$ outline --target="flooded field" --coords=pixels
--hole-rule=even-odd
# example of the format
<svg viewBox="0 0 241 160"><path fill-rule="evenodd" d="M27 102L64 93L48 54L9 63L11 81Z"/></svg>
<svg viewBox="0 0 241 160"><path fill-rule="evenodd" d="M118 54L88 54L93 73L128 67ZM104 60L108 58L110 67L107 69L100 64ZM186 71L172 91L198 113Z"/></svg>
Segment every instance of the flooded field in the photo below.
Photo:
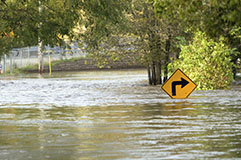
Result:
<svg viewBox="0 0 241 160"><path fill-rule="evenodd" d="M122 71L77 72L69 73L56 73L51 77L47 76L41 77L34 75L20 77L1 77L0 84L0 160L26 160L30 159L39 160L49 159L54 160L88 160L141 159L145 160L174 159L241 159L241 86L233 86L228 90L200 91L194 91L188 99L179 100L171 99L162 91L160 86L155 87L147 85L147 74L145 70L126 70Z"/></svg>

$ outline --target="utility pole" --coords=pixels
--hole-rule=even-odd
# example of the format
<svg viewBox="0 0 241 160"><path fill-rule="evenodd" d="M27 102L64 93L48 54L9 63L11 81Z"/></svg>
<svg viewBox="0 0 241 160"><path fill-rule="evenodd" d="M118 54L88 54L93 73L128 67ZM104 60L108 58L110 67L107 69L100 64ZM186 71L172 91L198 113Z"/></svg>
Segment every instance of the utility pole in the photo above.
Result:
<svg viewBox="0 0 241 160"><path fill-rule="evenodd" d="M14 73L13 72L13 53L10 53L9 57L10 59L10 74Z"/></svg>
<svg viewBox="0 0 241 160"><path fill-rule="evenodd" d="M38 35L39 33L38 40L38 51L39 65L39 73L42 74L44 69L43 56L43 44L40 36L40 32L42 23L41 20L39 24L39 28ZM39 13L41 19L42 8L42 5L40 0L39 3Z"/></svg>
<svg viewBox="0 0 241 160"><path fill-rule="evenodd" d="M3 73L6 74L6 65L7 67L6 62L7 57L5 53L4 55L3 64Z"/></svg>
<svg viewBox="0 0 241 160"><path fill-rule="evenodd" d="M38 53L39 63L39 73L42 74L44 69L44 66L43 63L44 65L43 60L43 45L41 40L40 39L39 37L38 49Z"/></svg>

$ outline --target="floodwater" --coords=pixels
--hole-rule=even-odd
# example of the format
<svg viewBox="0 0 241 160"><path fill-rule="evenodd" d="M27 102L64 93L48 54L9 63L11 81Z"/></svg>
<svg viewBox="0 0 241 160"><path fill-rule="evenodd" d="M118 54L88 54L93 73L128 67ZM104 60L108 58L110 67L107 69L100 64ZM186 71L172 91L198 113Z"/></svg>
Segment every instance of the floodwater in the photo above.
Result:
<svg viewBox="0 0 241 160"><path fill-rule="evenodd" d="M228 90L200 91L194 91L188 99L179 100L171 99L161 90L160 86L155 87L147 85L147 74L145 70L126 70L122 71L77 72L69 73L56 73L52 76L39 77L35 75L12 77L1 77L0 84L0 160L26 160L30 159L37 160L113 160L120 159L127 160L140 159L144 160L175 159L241 159L241 86L233 86Z"/></svg>

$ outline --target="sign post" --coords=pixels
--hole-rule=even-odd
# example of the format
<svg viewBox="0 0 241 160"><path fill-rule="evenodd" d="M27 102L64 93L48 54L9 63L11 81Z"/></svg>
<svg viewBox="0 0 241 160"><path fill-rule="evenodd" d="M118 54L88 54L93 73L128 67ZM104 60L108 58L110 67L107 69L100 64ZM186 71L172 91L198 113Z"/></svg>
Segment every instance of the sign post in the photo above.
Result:
<svg viewBox="0 0 241 160"><path fill-rule="evenodd" d="M179 69L177 69L166 82L162 85L162 89L172 98L179 99L187 98L195 89L197 86L192 80Z"/></svg>

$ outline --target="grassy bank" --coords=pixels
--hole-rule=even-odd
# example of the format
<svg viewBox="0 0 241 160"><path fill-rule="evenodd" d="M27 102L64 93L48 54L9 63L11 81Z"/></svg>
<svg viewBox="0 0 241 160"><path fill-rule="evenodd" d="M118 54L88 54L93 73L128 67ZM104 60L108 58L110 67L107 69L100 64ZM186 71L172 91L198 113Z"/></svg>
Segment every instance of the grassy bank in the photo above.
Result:
<svg viewBox="0 0 241 160"><path fill-rule="evenodd" d="M29 73L38 72L39 65L37 64L33 64L35 65L28 65L24 67L20 68L15 68L14 71L15 74L22 73ZM53 67L58 65L62 63L76 62L77 61L83 58L81 57L76 57L69 59L57 60L51 61L51 66ZM49 62L45 62L44 65L44 69L47 70L49 69Z"/></svg>

